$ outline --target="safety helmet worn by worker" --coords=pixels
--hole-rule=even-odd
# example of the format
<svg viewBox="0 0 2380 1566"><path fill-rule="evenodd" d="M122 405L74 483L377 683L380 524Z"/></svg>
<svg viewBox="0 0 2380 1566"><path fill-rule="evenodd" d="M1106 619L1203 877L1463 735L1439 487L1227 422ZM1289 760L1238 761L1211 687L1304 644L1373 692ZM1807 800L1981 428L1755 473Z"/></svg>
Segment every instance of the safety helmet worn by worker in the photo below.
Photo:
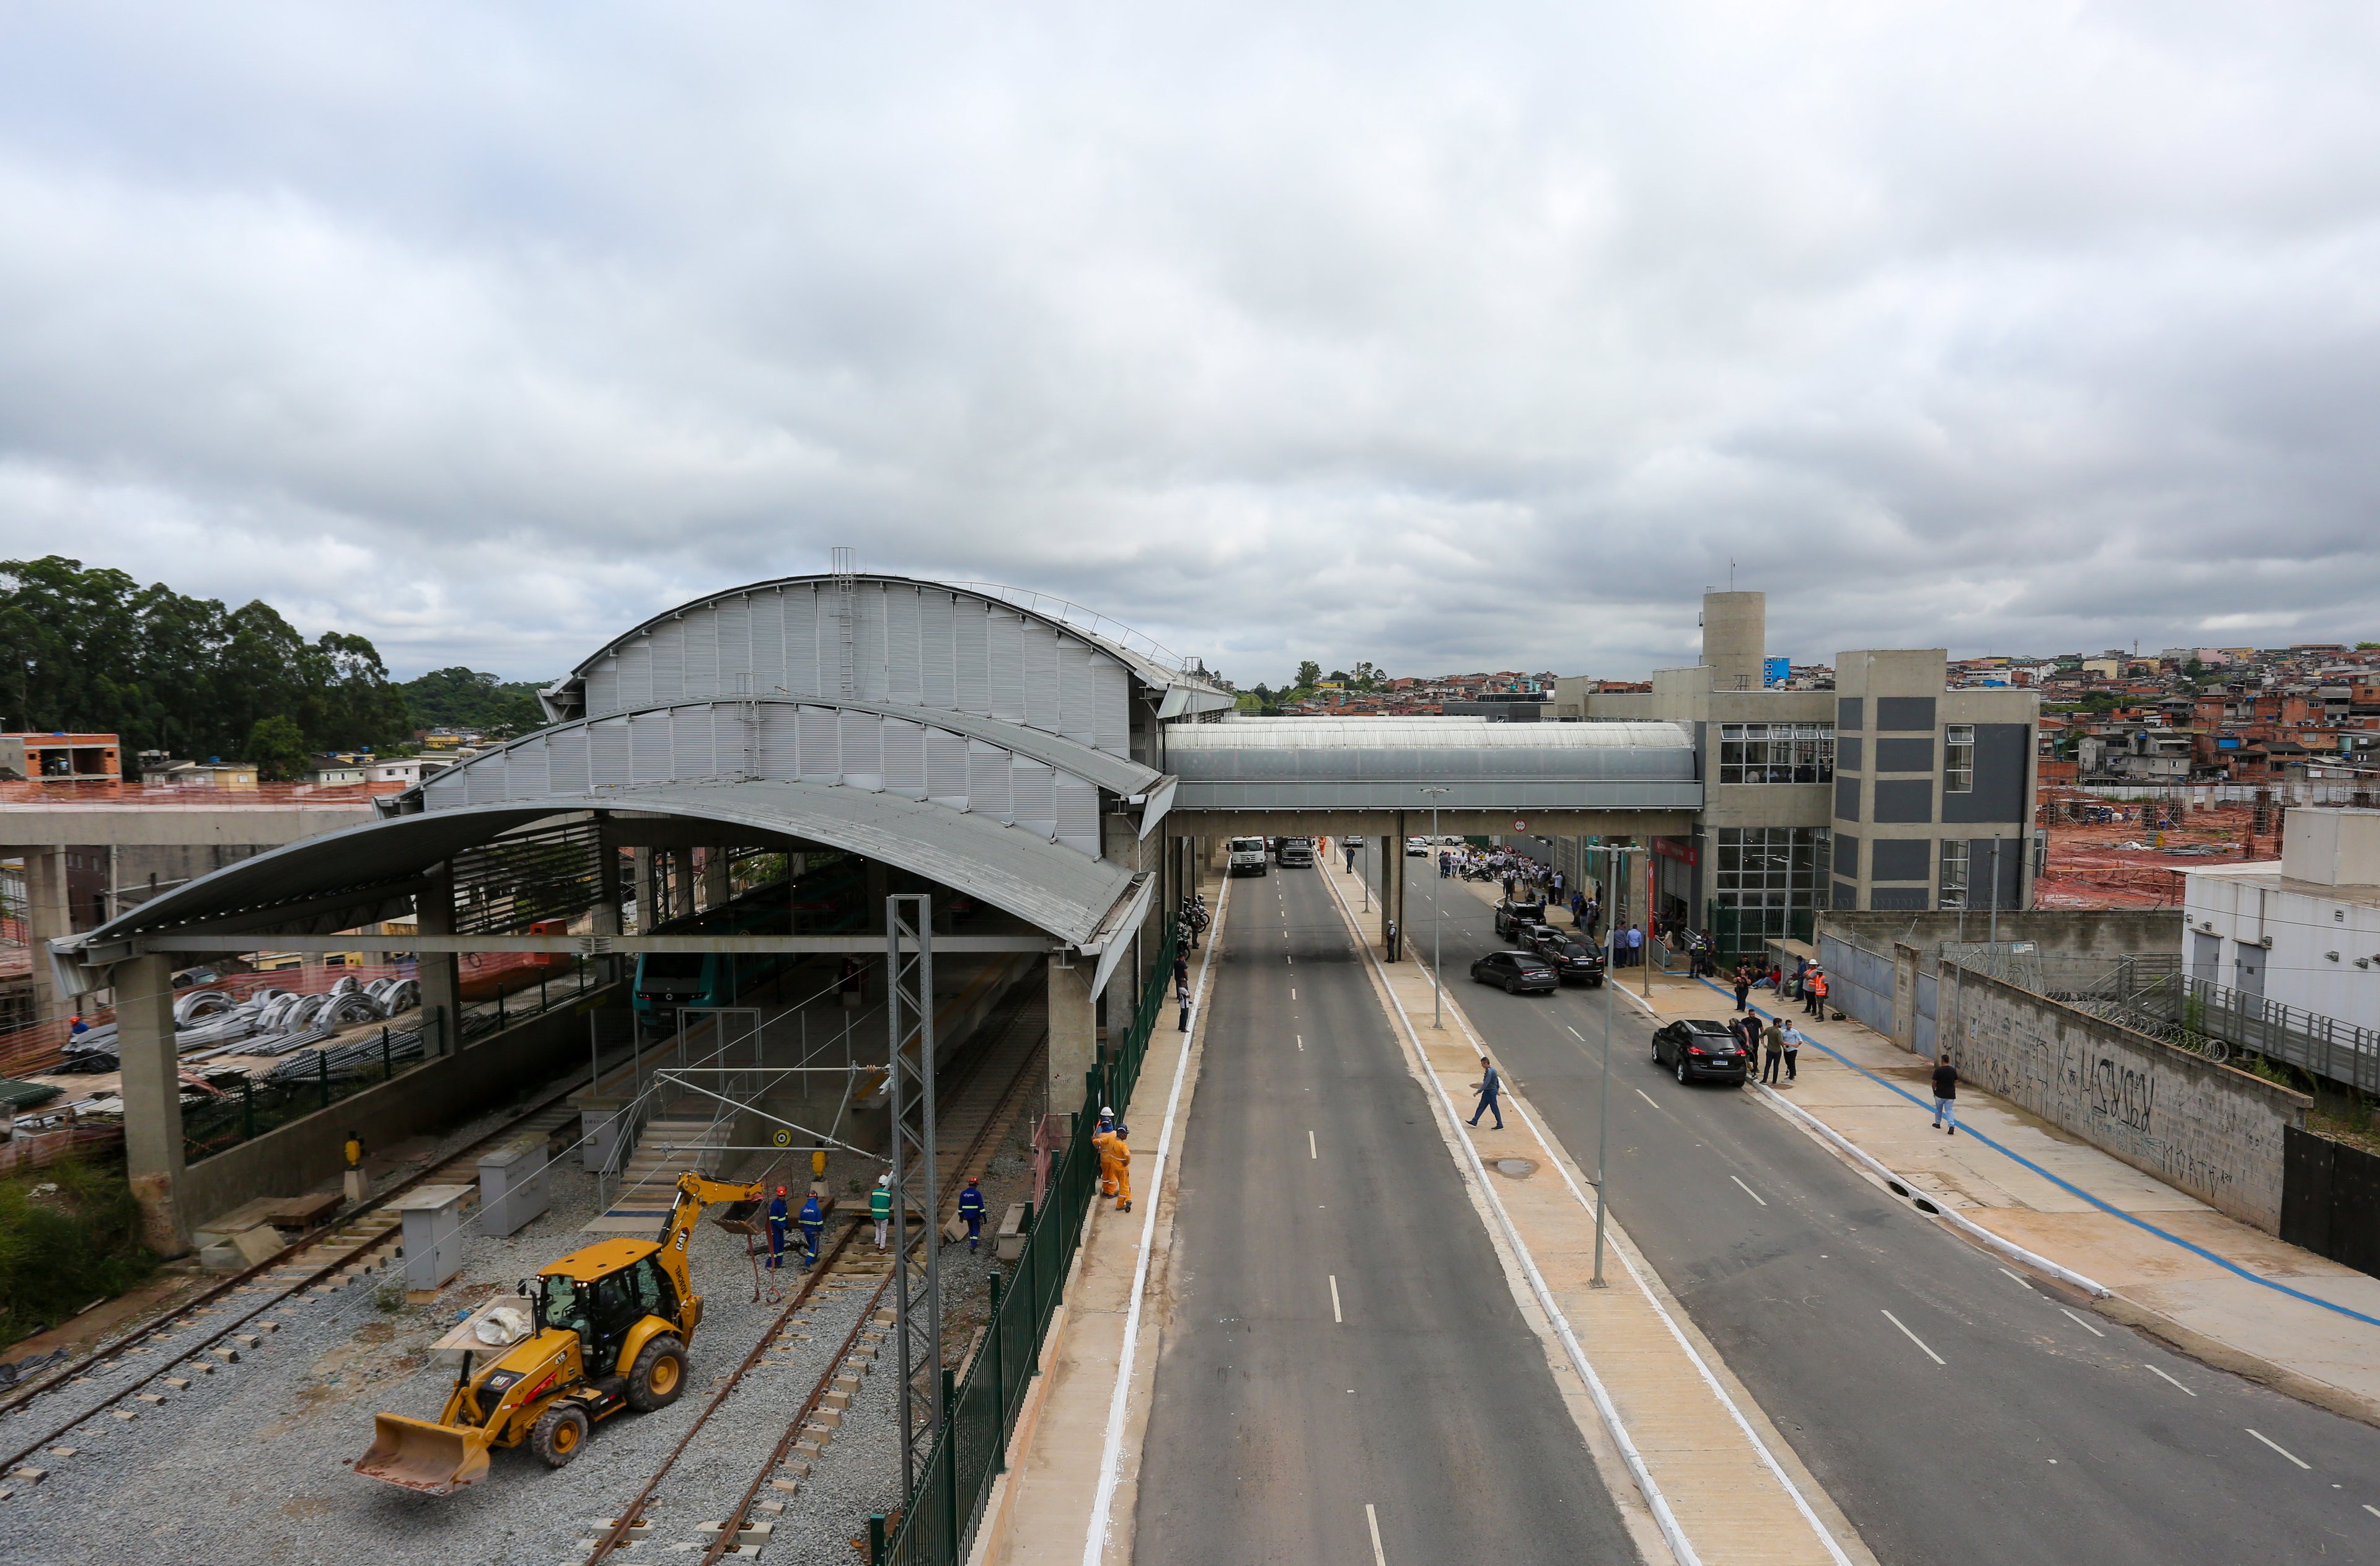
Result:
<svg viewBox="0 0 2380 1566"><path fill-rule="evenodd" d="M775 1194L780 1196L787 1196L788 1190L785 1185L781 1184L776 1187Z"/></svg>

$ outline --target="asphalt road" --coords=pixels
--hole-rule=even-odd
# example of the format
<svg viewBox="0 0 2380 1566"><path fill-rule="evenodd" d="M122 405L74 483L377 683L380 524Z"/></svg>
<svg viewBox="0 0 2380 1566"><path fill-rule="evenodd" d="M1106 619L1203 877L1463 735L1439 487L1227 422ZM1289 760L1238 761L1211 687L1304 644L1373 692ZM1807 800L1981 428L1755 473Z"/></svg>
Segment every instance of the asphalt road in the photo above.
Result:
<svg viewBox="0 0 2380 1566"><path fill-rule="evenodd" d="M2380 1433L2200 1365L2003 1270L1995 1258L1892 1200L1741 1087L1680 1084L1650 1064L1651 1023L1628 1001L1610 1001L1610 1209L1882 1560L1896 1566L2293 1561L2380 1561ZM1512 997L1466 979L1471 959L1496 947L1490 910L1459 883L1444 883L1440 905L1445 974L1500 1063L1583 1167L1593 1168L1607 992L1569 987L1556 997ZM1409 929L1427 955L1435 868L1409 860ZM1712 992L1709 1016L1725 1017L1732 998Z"/></svg>
<svg viewBox="0 0 2380 1566"><path fill-rule="evenodd" d="M1310 869L1240 880L1208 1003L1204 1061L1186 1132L1173 1256L1175 1311L1157 1370L1139 1491L1135 1559L1146 1566L1240 1566L1258 1561L1375 1566L1374 1519L1385 1566L1462 1561L1634 1562L1639 1557L1558 1392L1540 1343L1522 1318L1485 1232L1326 891Z"/></svg>

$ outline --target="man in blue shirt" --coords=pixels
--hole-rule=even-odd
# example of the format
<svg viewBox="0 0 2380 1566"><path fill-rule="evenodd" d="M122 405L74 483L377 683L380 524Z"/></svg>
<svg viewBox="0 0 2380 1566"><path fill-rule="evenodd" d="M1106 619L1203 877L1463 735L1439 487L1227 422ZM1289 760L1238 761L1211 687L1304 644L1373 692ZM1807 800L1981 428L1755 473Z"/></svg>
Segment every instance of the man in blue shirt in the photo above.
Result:
<svg viewBox="0 0 2380 1566"><path fill-rule="evenodd" d="M978 1250L981 1227L985 1217L986 1206L977 1180L970 1177L958 1200L958 1213L966 1225L970 1254Z"/></svg>
<svg viewBox="0 0 2380 1566"><path fill-rule="evenodd" d="M786 1186L779 1185L768 1208L767 1218L770 1244L769 1269L775 1270L781 1266L782 1254L785 1246L789 1219Z"/></svg>
<svg viewBox="0 0 2380 1566"><path fill-rule="evenodd" d="M1491 1112L1495 1115L1495 1129L1502 1129L1500 1102L1500 1080L1498 1073L1488 1057L1483 1055L1480 1059L1484 1077L1478 1086L1479 1099L1469 1123L1475 1127L1481 1114Z"/></svg>
<svg viewBox="0 0 2380 1566"><path fill-rule="evenodd" d="M1626 944L1629 954L1628 965L1640 965L1643 960L1641 955L1644 938L1640 928L1633 923L1626 933Z"/></svg>
<svg viewBox="0 0 2380 1566"><path fill-rule="evenodd" d="M804 1235L806 1253L805 1269L817 1267L820 1255L820 1238L823 1222L823 1215L817 1191L812 1189L801 1209L798 1220Z"/></svg>

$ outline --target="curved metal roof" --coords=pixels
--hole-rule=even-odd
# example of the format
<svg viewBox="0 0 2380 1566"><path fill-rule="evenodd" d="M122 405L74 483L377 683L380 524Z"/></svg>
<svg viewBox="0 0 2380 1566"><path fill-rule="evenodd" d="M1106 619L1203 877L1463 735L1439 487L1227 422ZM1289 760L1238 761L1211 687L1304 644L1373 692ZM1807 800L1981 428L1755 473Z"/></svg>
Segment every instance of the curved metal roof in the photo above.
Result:
<svg viewBox="0 0 2380 1566"><path fill-rule="evenodd" d="M1692 737L1679 725L1664 722L1555 723L1423 717L1415 718L1247 718L1171 729L1166 734L1166 761L1180 782L1172 807L1180 810L1299 810L1426 808L1512 810L1665 810L1698 808L1702 796Z"/></svg>
<svg viewBox="0 0 2380 1566"><path fill-rule="evenodd" d="M1155 641L1071 602L1027 590L978 582L944 582L884 574L858 573L850 579L854 582L940 589L1006 608L1117 659L1151 687L1187 686L1206 691L1219 690L1201 673L1185 668L1177 655ZM658 613L604 643L545 693L560 700L573 684L581 684L602 659L668 621L742 597L791 587L833 587L840 580L832 574L810 574L762 580L707 594Z"/></svg>
<svg viewBox="0 0 2380 1566"><path fill-rule="evenodd" d="M894 795L812 783L766 780L754 782L658 784L620 789L598 803L624 810L691 819L841 848L965 892L1073 944L1089 944L1133 880L1132 871L993 819ZM252 931L329 909L340 917L413 893L424 873L455 855L539 819L587 809L591 801L575 796L476 806L400 816L308 839L237 863L158 895L73 941L73 947L100 946L138 935L214 927Z"/></svg>

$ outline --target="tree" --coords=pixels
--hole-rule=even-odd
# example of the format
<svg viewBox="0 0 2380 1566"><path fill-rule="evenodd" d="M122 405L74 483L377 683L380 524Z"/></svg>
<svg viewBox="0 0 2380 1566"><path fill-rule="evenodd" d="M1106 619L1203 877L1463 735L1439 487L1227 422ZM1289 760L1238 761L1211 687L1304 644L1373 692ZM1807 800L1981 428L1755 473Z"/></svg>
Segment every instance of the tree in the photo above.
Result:
<svg viewBox="0 0 2380 1566"><path fill-rule="evenodd" d="M197 758L241 753L253 742L261 720L285 716L300 731L302 751L383 745L405 736L406 710L369 639L333 630L310 644L261 601L229 611L219 601L187 598L161 583L143 587L125 573L54 555L36 560L0 562L0 716L26 729L116 733L127 751L161 748Z"/></svg>
<svg viewBox="0 0 2380 1566"><path fill-rule="evenodd" d="M244 759L257 766L264 781L295 782L308 771L308 751L303 734L295 721L285 714L274 713L257 720L244 747Z"/></svg>
<svg viewBox="0 0 2380 1566"><path fill-rule="evenodd" d="M454 666L422 675L399 686L414 728L457 727L507 734L522 733L543 725L545 717L537 698L537 683L504 683L496 674Z"/></svg>
<svg viewBox="0 0 2380 1566"><path fill-rule="evenodd" d="M1318 663L1310 660L1299 662L1293 688L1310 690L1323 678Z"/></svg>

